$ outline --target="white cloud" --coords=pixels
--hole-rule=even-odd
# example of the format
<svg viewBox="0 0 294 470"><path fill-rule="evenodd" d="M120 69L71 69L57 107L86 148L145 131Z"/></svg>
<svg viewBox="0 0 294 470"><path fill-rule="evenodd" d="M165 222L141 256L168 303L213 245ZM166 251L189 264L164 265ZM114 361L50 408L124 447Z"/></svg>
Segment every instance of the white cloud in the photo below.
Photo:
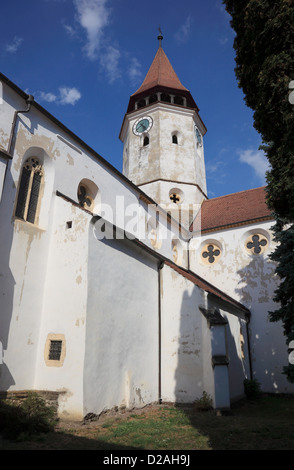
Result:
<svg viewBox="0 0 294 470"><path fill-rule="evenodd" d="M87 56L91 59L95 59L100 48L103 29L109 22L110 9L106 7L107 1L109 0L73 0L77 10L77 19L80 25L86 30L87 38L85 49Z"/></svg>
<svg viewBox="0 0 294 470"><path fill-rule="evenodd" d="M44 92L42 91L37 93L36 99L40 101L45 101L50 103L55 102L56 104L65 105L69 104L74 106L81 97L81 94L77 88L73 87L60 87L59 90L59 95L49 92Z"/></svg>
<svg viewBox="0 0 294 470"><path fill-rule="evenodd" d="M38 93L38 99L41 101L51 102L55 102L57 100L57 96L54 94L50 92L47 93L42 91Z"/></svg>
<svg viewBox="0 0 294 470"><path fill-rule="evenodd" d="M175 34L175 39L176 39L178 43L183 43L187 41L189 34L191 29L192 19L191 15L189 15L184 23Z"/></svg>
<svg viewBox="0 0 294 470"><path fill-rule="evenodd" d="M131 60L130 65L128 71L128 75L132 83L136 83L142 76L141 65L139 61L134 57Z"/></svg>
<svg viewBox="0 0 294 470"><path fill-rule="evenodd" d="M245 163L249 165L254 171L255 175L259 180L263 184L265 184L265 178L266 172L270 169L269 163L263 151L261 150L256 150L248 149L246 150L241 150L237 153L239 153L239 159L241 163Z"/></svg>
<svg viewBox="0 0 294 470"><path fill-rule="evenodd" d="M110 83L114 83L113 82L121 77L121 73L119 67L119 60L121 55L119 50L112 46L108 46L110 47L107 47L105 53L101 55L100 60L101 65L105 69Z"/></svg>
<svg viewBox="0 0 294 470"><path fill-rule="evenodd" d="M18 49L22 43L24 39L17 36L16 35L11 43L6 45L6 52L13 53L15 53Z"/></svg>
<svg viewBox="0 0 294 470"><path fill-rule="evenodd" d="M218 183L225 184L227 175L226 168L226 162L222 160L211 160L213 161L208 161L206 168L207 179L209 179L213 181L217 181ZM225 148L224 150L220 152L220 154L226 151Z"/></svg>
<svg viewBox="0 0 294 470"><path fill-rule="evenodd" d="M59 99L60 104L68 104L75 105L77 101L81 98L81 94L77 88L62 87L59 89L60 93L60 101Z"/></svg>
<svg viewBox="0 0 294 470"><path fill-rule="evenodd" d="M67 34L71 37L75 37L76 35L76 30L71 25L63 24L63 26Z"/></svg>

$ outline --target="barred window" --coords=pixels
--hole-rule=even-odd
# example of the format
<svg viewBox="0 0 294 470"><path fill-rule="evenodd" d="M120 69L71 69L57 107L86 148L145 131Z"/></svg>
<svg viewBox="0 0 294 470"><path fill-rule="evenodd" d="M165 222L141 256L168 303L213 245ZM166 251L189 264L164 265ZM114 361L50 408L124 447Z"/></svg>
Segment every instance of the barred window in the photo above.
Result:
<svg viewBox="0 0 294 470"><path fill-rule="evenodd" d="M66 354L66 342L64 334L49 333L45 342L44 357L45 362L48 367L61 367L63 366Z"/></svg>
<svg viewBox="0 0 294 470"><path fill-rule="evenodd" d="M49 360L57 360L59 361L61 357L62 345L62 341L60 340L51 340L50 343L49 356Z"/></svg>
<svg viewBox="0 0 294 470"><path fill-rule="evenodd" d="M20 219L27 221L31 223L35 223L41 186L43 175L43 168L38 159L34 157L29 157L26 161L23 167L20 181L19 185L19 189L17 203L15 212L15 216Z"/></svg>

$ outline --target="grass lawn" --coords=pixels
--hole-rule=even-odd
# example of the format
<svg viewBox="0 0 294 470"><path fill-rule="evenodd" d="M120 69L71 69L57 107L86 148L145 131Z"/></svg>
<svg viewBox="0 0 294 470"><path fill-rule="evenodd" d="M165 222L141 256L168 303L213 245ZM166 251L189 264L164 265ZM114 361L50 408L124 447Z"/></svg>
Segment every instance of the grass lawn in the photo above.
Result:
<svg viewBox="0 0 294 470"><path fill-rule="evenodd" d="M192 407L177 407L169 405L151 405L139 410L123 413L113 413L100 419L84 423L71 423L59 422L54 431L24 440L0 440L0 449L5 450L133 450L234 450L294 450L294 397L264 396L252 402L246 401L233 408L230 414L218 416L214 411L198 411Z"/></svg>

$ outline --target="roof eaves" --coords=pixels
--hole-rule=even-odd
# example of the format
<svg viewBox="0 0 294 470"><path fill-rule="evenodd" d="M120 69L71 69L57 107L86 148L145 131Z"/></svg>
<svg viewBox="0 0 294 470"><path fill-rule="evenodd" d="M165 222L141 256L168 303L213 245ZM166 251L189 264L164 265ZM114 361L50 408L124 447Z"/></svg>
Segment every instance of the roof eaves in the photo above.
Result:
<svg viewBox="0 0 294 470"><path fill-rule="evenodd" d="M200 288L209 293L215 296L228 303L234 307L242 311L248 316L250 316L250 310L245 306L228 295L193 272L177 265L169 260L164 263L192 282Z"/></svg>
<svg viewBox="0 0 294 470"><path fill-rule="evenodd" d="M204 233L215 232L225 230L239 226L250 225L260 222L264 222L270 220L274 220L274 216L272 215L268 215L270 216L266 216L253 219L249 219L244 221L239 221L234 223L210 227L203 229L202 228L198 230L193 231L193 222L190 228L190 231L194 233Z"/></svg>

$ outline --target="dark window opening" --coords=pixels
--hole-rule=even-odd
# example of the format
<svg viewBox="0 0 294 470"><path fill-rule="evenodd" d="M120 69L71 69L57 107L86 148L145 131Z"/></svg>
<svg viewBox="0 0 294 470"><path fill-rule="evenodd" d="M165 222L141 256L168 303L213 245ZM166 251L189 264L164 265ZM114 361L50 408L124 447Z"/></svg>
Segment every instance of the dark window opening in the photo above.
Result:
<svg viewBox="0 0 294 470"><path fill-rule="evenodd" d="M68 221L67 223L66 221L66 227L67 229L71 229L72 227L72 221Z"/></svg>
<svg viewBox="0 0 294 470"><path fill-rule="evenodd" d="M171 98L169 94L162 93L161 97L161 101L165 102L169 102L169 103L171 102Z"/></svg>
<svg viewBox="0 0 294 470"><path fill-rule="evenodd" d="M27 221L33 223L34 223L37 209L38 200L41 182L41 175L37 173L35 173L33 177L32 185L31 189L30 198L27 215Z"/></svg>
<svg viewBox="0 0 294 470"><path fill-rule="evenodd" d="M209 245L207 249L207 251L205 251L202 253L202 257L204 258L208 258L208 260L210 264L214 263L216 257L220 255L220 250L218 249L214 249L214 247L213 245Z"/></svg>
<svg viewBox="0 0 294 470"><path fill-rule="evenodd" d="M156 102L158 99L156 94L152 95L151 95L149 99L149 102L150 104Z"/></svg>
<svg viewBox="0 0 294 470"><path fill-rule="evenodd" d="M26 202L29 188L30 178L30 174L31 174L30 170L29 170L24 167L22 171L21 181L20 182L19 191L16 209L15 213L16 217L23 219L24 219L24 217Z"/></svg>
<svg viewBox="0 0 294 470"><path fill-rule="evenodd" d="M146 104L145 99L143 99L139 101L137 105L138 109L144 107Z"/></svg>
<svg viewBox="0 0 294 470"><path fill-rule="evenodd" d="M149 137L147 136L144 137L143 146L145 146L149 144Z"/></svg>
<svg viewBox="0 0 294 470"><path fill-rule="evenodd" d="M59 361L61 356L62 346L62 341L60 340L51 340L50 343L49 356L49 360L55 360Z"/></svg>
<svg viewBox="0 0 294 470"><path fill-rule="evenodd" d="M180 202L180 197L179 195L174 193L175 194L171 194L170 196L170 200L174 203L176 204Z"/></svg>
<svg viewBox="0 0 294 470"><path fill-rule="evenodd" d="M15 217L29 222L34 224L36 216L39 198L42 179L42 167L39 161L35 158L29 158L25 163L22 172L19 187L18 197L15 212Z"/></svg>
<svg viewBox="0 0 294 470"><path fill-rule="evenodd" d="M80 185L78 189L78 199L80 206L81 206L87 209L88 208L90 208L92 204L92 199L89 195L88 193L88 189L83 185Z"/></svg>
<svg viewBox="0 0 294 470"><path fill-rule="evenodd" d="M261 241L259 235L253 235L252 238L252 242L248 242L247 244L247 248L250 249L252 249L252 247L255 254L259 254L263 248L260 248L267 245L267 240L263 239Z"/></svg>
<svg viewBox="0 0 294 470"><path fill-rule="evenodd" d="M174 101L175 104L179 105L183 105L184 103L184 102L183 98L179 96L175 96Z"/></svg>
<svg viewBox="0 0 294 470"><path fill-rule="evenodd" d="M178 140L177 135L173 135L172 138L172 143L177 144L178 144Z"/></svg>

